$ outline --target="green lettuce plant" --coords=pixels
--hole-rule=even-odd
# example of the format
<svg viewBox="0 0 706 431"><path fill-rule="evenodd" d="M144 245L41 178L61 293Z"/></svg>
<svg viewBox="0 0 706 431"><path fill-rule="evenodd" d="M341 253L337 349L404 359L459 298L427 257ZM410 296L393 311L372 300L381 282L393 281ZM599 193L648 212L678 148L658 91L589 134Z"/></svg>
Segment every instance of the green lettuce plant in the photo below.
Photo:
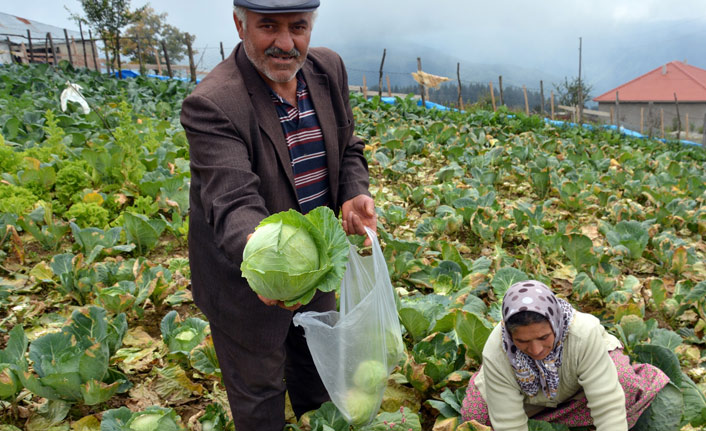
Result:
<svg viewBox="0 0 706 431"><path fill-rule="evenodd" d="M348 254L348 242L344 231L332 210L326 207L319 207L304 216L294 210L274 214L263 220L245 247L241 269L251 288L257 293L267 298L284 301L286 305L305 304L312 299L317 289L326 292L332 291L338 288L344 273Z"/></svg>

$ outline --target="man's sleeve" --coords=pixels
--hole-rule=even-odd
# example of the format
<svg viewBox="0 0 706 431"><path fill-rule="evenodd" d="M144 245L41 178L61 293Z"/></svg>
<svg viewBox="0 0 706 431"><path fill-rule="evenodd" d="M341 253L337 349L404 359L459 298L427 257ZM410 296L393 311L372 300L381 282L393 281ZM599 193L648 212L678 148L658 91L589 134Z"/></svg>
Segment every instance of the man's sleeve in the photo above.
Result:
<svg viewBox="0 0 706 431"><path fill-rule="evenodd" d="M371 195L368 190L369 184L369 179L368 166L364 154L364 141L355 135L355 121L350 104L347 72L341 58L337 57L340 64L341 75L339 78L340 86L340 90L346 108L347 126L349 130L346 130L346 143L343 149L340 171L339 189L340 203L341 204L354 197L361 194Z"/></svg>
<svg viewBox="0 0 706 431"><path fill-rule="evenodd" d="M258 193L259 177L252 171L249 147L238 135L236 128L221 109L206 97L193 95L186 98L182 106L181 120L189 142L190 160L193 188L196 181L200 187L198 191L206 222L213 230L218 247L223 250L230 260L237 264L241 261L248 233L252 233L261 220L269 215L264 200Z"/></svg>

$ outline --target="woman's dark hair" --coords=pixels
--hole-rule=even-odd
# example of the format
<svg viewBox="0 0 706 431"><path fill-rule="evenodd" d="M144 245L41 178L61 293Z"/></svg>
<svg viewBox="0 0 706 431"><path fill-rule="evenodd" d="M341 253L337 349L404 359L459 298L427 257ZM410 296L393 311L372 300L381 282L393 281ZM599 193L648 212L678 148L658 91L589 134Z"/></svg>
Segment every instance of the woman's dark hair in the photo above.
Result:
<svg viewBox="0 0 706 431"><path fill-rule="evenodd" d="M513 315L505 321L505 328L511 336L517 328L520 327L532 324L537 323L549 322L548 319L541 314L533 311L525 310L526 311L521 311Z"/></svg>

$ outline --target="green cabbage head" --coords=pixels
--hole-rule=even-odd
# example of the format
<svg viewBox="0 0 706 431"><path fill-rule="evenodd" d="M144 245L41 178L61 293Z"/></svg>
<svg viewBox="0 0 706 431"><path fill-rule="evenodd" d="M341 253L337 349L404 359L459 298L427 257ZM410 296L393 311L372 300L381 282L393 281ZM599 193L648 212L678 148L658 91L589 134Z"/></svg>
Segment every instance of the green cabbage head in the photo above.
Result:
<svg viewBox="0 0 706 431"><path fill-rule="evenodd" d="M387 384L388 373L387 369L382 362L375 360L367 360L360 363L355 372L353 378L354 385L363 391L372 394L377 394Z"/></svg>
<svg viewBox="0 0 706 431"><path fill-rule="evenodd" d="M357 388L352 388L345 394L345 408L350 418L350 423L357 426L367 423L371 420L378 410L380 398L378 394L371 394Z"/></svg>
<svg viewBox="0 0 706 431"><path fill-rule="evenodd" d="M312 299L317 289L326 292L336 290L339 286L344 273L347 261L349 244L340 223L331 209L327 207L319 207L304 215L294 210L273 214L262 221L246 245L241 266L242 273L253 290L264 297L282 301L288 306L299 303L306 304Z"/></svg>

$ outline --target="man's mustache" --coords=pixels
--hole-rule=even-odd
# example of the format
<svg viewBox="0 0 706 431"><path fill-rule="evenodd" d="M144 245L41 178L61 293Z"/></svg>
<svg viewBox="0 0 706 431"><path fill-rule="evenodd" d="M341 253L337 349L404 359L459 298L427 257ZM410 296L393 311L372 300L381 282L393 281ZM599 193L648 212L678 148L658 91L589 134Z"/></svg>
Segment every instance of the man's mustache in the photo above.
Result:
<svg viewBox="0 0 706 431"><path fill-rule="evenodd" d="M300 56L300 51L295 48L293 48L289 51L285 51L279 48L275 47L271 47L267 49L266 49L264 53L269 56L269 55L280 56L287 56L297 58Z"/></svg>

